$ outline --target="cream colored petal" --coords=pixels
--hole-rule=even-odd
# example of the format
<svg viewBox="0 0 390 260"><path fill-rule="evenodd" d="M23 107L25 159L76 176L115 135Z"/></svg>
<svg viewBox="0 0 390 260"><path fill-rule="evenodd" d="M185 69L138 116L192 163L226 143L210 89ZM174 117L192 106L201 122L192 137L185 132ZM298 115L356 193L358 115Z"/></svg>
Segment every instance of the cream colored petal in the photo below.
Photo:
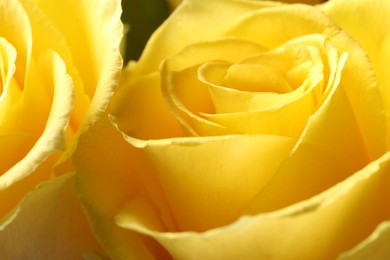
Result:
<svg viewBox="0 0 390 260"><path fill-rule="evenodd" d="M23 91L21 95L21 104L19 118L18 127L15 131L27 132L37 136L41 135L46 127L47 121L49 116L53 100L54 92L54 87L50 79L52 73L48 66L51 64L43 64L47 62L47 54L43 54L37 59L32 58L30 63L31 65L28 70ZM73 94L73 84L70 89L72 96Z"/></svg>
<svg viewBox="0 0 390 260"><path fill-rule="evenodd" d="M371 235L350 251L342 253L339 257L339 259L359 260L370 259L387 259L390 255L390 221L385 221L378 225L377 227Z"/></svg>
<svg viewBox="0 0 390 260"><path fill-rule="evenodd" d="M190 0L184 2L179 7L151 37L138 63L130 64L130 67L136 75L145 74L158 70L160 63L166 58L171 56L186 46L198 42L213 40L233 24L236 19L249 12L269 6L281 5L276 2L248 1L238 0L231 1L227 0L217 1L208 1Z"/></svg>
<svg viewBox="0 0 390 260"><path fill-rule="evenodd" d="M390 163L390 154L386 154L378 160L370 164L350 178L342 182L331 189L311 199L276 212L243 217L231 225L215 229L202 233L191 232L173 233L156 232L140 225L136 222L118 221L118 225L124 228L137 231L155 238L170 252L175 259L319 259L335 259L342 251L350 249L371 233L380 222L389 218L390 214L389 204L383 204L389 197L388 183L390 179L389 171Z"/></svg>
<svg viewBox="0 0 390 260"><path fill-rule="evenodd" d="M7 200L6 194L14 192L17 197L23 196L27 190L31 190L43 179L47 178L51 175L50 167L47 166L47 162L54 163L53 160L57 157L56 153L65 149L66 141L66 130L71 112L73 107L73 86L70 76L66 73L65 66L59 56L53 52L49 51L40 60L38 68L46 69L45 80L46 86L53 86L53 97L51 101L50 114L47 120L45 130L31 149L22 159L0 176L0 192L2 200ZM34 110L30 108L30 116L35 117ZM15 147L9 149L12 151Z"/></svg>
<svg viewBox="0 0 390 260"><path fill-rule="evenodd" d="M245 59L258 54L263 53L266 49L260 45L243 39L224 37L220 37L219 39L200 42L192 44L187 46L171 57L167 57L165 64L167 71L179 71L189 67L212 61L224 61L232 63L237 63Z"/></svg>
<svg viewBox="0 0 390 260"><path fill-rule="evenodd" d="M304 199L309 198L331 187L349 176L371 161L359 128L351 106L342 85L339 85L339 78L335 80L335 86L326 101L318 111L309 119L308 124L289 159L282 164L278 172L265 189L261 191L251 205L248 212L253 213L275 210L290 205Z"/></svg>
<svg viewBox="0 0 390 260"><path fill-rule="evenodd" d="M260 64L235 64L228 69L225 76L224 81L224 86L233 88L237 88L241 90L248 91L266 92L285 93L289 92L293 90L288 82L276 69Z"/></svg>
<svg viewBox="0 0 390 260"><path fill-rule="evenodd" d="M290 101L261 109L223 114L210 114L202 113L206 119L230 129L241 133L260 134L271 134L295 137L299 136L306 125L309 116L316 111L318 98L315 90L318 88L322 89L323 81L323 73L321 64L316 64L311 67L310 72L307 78L299 88L295 95L289 95ZM247 74L248 70L243 70L240 77L251 77ZM246 82L242 80L236 83L238 87ZM253 95L252 100L257 96L262 96L261 90L261 94ZM261 85L262 82L257 82L257 85ZM238 65L232 65L227 71L232 67ZM221 85L227 84L223 81ZM214 99L216 102L220 103L219 101ZM252 104L248 102L247 104Z"/></svg>
<svg viewBox="0 0 390 260"><path fill-rule="evenodd" d="M49 49L51 49L58 53L64 61L68 72L71 76L74 84L75 96L75 105L72 114L70 126L74 132L81 123L84 117L90 102L90 98L85 94L84 86L76 67L74 65L72 55L66 40L62 34L49 19L39 8L36 3L30 0L20 0L29 18L31 25L34 29L32 31L33 43L33 56L38 57ZM28 129L32 125L27 121L23 120L22 123L26 122L22 128Z"/></svg>
<svg viewBox="0 0 390 260"><path fill-rule="evenodd" d="M177 72L170 72L166 71L165 63L162 67L163 72L162 93L166 101L166 106L170 107L170 112L175 116L177 121L183 126L189 136L207 136L222 135L235 134L238 133L220 125L207 120L199 115L204 111L208 111L212 112L214 109L208 92L207 85L202 82L198 79L198 74L199 66L190 67Z"/></svg>
<svg viewBox="0 0 390 260"><path fill-rule="evenodd" d="M225 35L240 37L247 39L267 48L273 48L291 39L304 35L316 33L330 37L331 42L341 53L347 52L349 56L348 60L344 69L342 83L346 90L346 93L354 111L361 132L369 153L372 158L376 158L385 151L385 144L382 140L386 134L386 127L384 123L383 105L379 96L379 92L376 82L375 76L370 63L364 51L328 17L314 7L306 5L286 5L278 7L270 8L265 8L249 14L236 22L237 24L227 31ZM260 26L263 30L257 30Z"/></svg>
<svg viewBox="0 0 390 260"><path fill-rule="evenodd" d="M19 120L20 120L19 116L21 104L21 90L16 81L14 75L16 68L15 62L17 54L15 48L4 38L0 38L0 106L0 136L5 134L12 133L18 129Z"/></svg>
<svg viewBox="0 0 390 260"><path fill-rule="evenodd" d="M151 168L141 153L126 143L120 133L114 129L107 117L102 117L89 131L81 135L77 149L73 157L74 164L77 172L76 179L77 189L92 229L102 247L111 259L154 259L167 253L153 240L117 227L114 222L114 217L117 212L124 207L130 207L129 203L136 197L143 197L147 199L138 199L138 204L145 200L151 200L160 205L164 204L164 196L160 191L159 183L155 179L149 178ZM161 210L162 214L169 217L165 206Z"/></svg>
<svg viewBox="0 0 390 260"><path fill-rule="evenodd" d="M198 113L213 110L207 87L198 77L198 66L205 62L216 60L223 60L229 62L238 62L249 57L263 52L265 49L260 46L244 40L224 38L219 40L199 43L188 46L172 57L163 62L161 69L162 77L162 93L167 102L168 106L177 119L191 135L215 135L230 134L234 132L211 122L208 122L197 115Z"/></svg>
<svg viewBox="0 0 390 260"><path fill-rule="evenodd" d="M242 208L251 200L254 195L264 187L276 171L282 161L286 159L295 143L294 139L285 137L261 135L235 135L231 136L184 138L144 141L138 140L125 136L126 140L131 144L141 148L146 154L155 169L155 176L160 182L169 204L177 226L178 230L192 230L201 231L230 223L240 216Z"/></svg>
<svg viewBox="0 0 390 260"><path fill-rule="evenodd" d="M337 26L333 23L331 19L313 7L306 5L296 4L298 5L284 5L268 8L259 9L253 12L249 12L245 15L234 21L231 27L222 34L226 36L237 37L251 41L267 48L268 49L273 49L286 42L292 39L311 34L323 34L328 36L338 32Z"/></svg>
<svg viewBox="0 0 390 260"><path fill-rule="evenodd" d="M226 70L232 65L224 62L207 62L199 68L199 81L200 81L208 85L208 88L214 109L216 114L240 112L244 112L267 108L276 106L287 103L296 98L298 94L303 92L298 90L289 93L283 94L269 92L265 93L243 91L232 88L227 88L223 86L223 79L226 73Z"/></svg>
<svg viewBox="0 0 390 260"><path fill-rule="evenodd" d="M332 0L319 7L328 15L342 28L352 36L362 47L367 53L373 65L378 81L380 90L383 95L385 110L390 111L390 82L390 77L388 70L390 63L390 21L388 18L390 14L390 2L385 0L362 0L352 1ZM387 112L387 116L388 128L390 128L390 113ZM387 137L387 147L389 147L390 141L390 134Z"/></svg>
<svg viewBox="0 0 390 260"><path fill-rule="evenodd" d="M79 259L88 254L93 253L104 256L97 242L90 231L88 223L82 210L77 196L75 192L73 175L66 175L52 180L41 185L34 191L28 194L18 206L14 213L15 215L12 223L6 226L0 226L0 250L3 259Z"/></svg>
<svg viewBox="0 0 390 260"><path fill-rule="evenodd" d="M48 0L36 0L35 3L40 10L35 16L39 18L41 11L45 14L52 24L45 26L50 28L54 26L64 37L72 55L73 65L76 69L69 68L70 74L74 79L76 87L75 90L76 98L75 107L72 118L71 125L73 131L79 130L74 137L74 141L56 165L56 174L61 174L65 173L71 169L71 164L70 157L74 150L77 142L77 138L80 133L88 129L91 124L98 119L102 112L107 108L109 100L119 82L119 77L122 67L123 62L119 50L123 32L123 25L120 19L121 9L120 1L116 0L112 1L67 1L55 2ZM34 6L31 11L36 11Z"/></svg>
<svg viewBox="0 0 390 260"><path fill-rule="evenodd" d="M233 30L234 34L251 39L260 44L270 47L284 41L290 37L295 37L307 33L322 33L330 38L330 42L341 52L348 52L348 58L341 75L337 81L340 85L334 95L328 95L319 112L308 123L294 155L288 164L280 171L288 174L277 174L267 187L267 192L263 191L264 201L275 203L273 209L310 197L335 184L345 178L370 161L384 153L385 147L386 128L384 110L371 65L364 52L350 37L338 29L329 18L314 8L307 6L298 5L289 7L285 6L261 10L249 16L238 23L237 30ZM248 30L255 30L253 23L257 26L265 26L265 30L258 34L250 34ZM273 35L290 27L289 33L282 36ZM309 189L304 188L306 183L313 183ZM285 17L287 22L280 22L280 16ZM323 180L315 177L319 175L326 176ZM254 203L260 207L266 205L261 203ZM305 144L299 152L299 147L301 143ZM283 202L276 207L278 199ZM308 164L308 160L319 164ZM298 15L305 10L305 15Z"/></svg>
<svg viewBox="0 0 390 260"><path fill-rule="evenodd" d="M122 29L122 24L119 20L121 11L120 2L116 0L112 1L66 1L55 2L48 0L33 0L37 5L53 23L64 36L71 51L74 63L77 68L84 83L86 93L92 98L98 88L98 83L103 88L108 88L102 84L112 84L112 73L118 74L117 68L121 66L119 47L123 30ZM108 94L104 93L103 97L98 98L102 98Z"/></svg>
<svg viewBox="0 0 390 260"><path fill-rule="evenodd" d="M31 25L27 14L18 0L11 0L7 1L1 1L0 4L0 36L6 39L17 51L16 63L15 79L17 83L21 90L23 89L26 73L28 69L32 52L32 34Z"/></svg>
<svg viewBox="0 0 390 260"><path fill-rule="evenodd" d="M157 72L134 79L129 75L132 80L122 82L112 100L109 111L116 117L116 122L121 130L127 134L142 139L151 139L166 138L183 135L181 127L169 110L162 96L160 83L161 79ZM128 71L123 71L123 77L127 76Z"/></svg>

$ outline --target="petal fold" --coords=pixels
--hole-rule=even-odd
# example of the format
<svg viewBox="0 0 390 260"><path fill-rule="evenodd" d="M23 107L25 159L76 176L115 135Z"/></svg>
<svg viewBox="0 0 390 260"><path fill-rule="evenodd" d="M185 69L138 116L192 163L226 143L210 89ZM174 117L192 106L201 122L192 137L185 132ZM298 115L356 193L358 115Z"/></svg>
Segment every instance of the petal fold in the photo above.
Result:
<svg viewBox="0 0 390 260"><path fill-rule="evenodd" d="M36 190L28 194L18 206L14 213L14 218L11 224L4 226L0 225L0 250L2 254L2 258L9 259L51 259L59 257L65 259L77 259L84 255L92 253L102 256L104 256L97 242L94 238L90 230L74 188L74 176L71 174L62 176L40 185Z"/></svg>

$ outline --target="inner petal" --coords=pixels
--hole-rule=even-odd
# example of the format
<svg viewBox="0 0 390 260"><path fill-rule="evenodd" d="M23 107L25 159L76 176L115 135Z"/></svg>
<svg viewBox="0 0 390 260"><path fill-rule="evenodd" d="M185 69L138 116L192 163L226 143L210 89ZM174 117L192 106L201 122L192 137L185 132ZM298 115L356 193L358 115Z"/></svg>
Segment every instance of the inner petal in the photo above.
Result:
<svg viewBox="0 0 390 260"><path fill-rule="evenodd" d="M16 51L14 47L5 39L0 37L0 135L12 132L16 129L17 124L19 116L20 107L21 103L20 96L21 92L19 87L17 83L14 78L14 74L16 69L15 60L16 62Z"/></svg>
<svg viewBox="0 0 390 260"><path fill-rule="evenodd" d="M6 38L8 42L14 46L18 53L15 62L17 69L15 73L14 77L20 87L23 87L26 71L29 65L32 48L32 40L31 25L28 16L22 6L20 1L0 1L0 36Z"/></svg>
<svg viewBox="0 0 390 260"><path fill-rule="evenodd" d="M293 90L288 82L277 70L267 66L260 64L235 64L230 67L227 71L222 83L225 86L231 88L235 88L246 91L271 92L281 93L285 93L289 92Z"/></svg>
<svg viewBox="0 0 390 260"><path fill-rule="evenodd" d="M3 98L2 99L2 95L7 86L10 82L13 76L16 69L15 63L16 57L16 51L14 47L4 38L0 37L0 98L0 103Z"/></svg>

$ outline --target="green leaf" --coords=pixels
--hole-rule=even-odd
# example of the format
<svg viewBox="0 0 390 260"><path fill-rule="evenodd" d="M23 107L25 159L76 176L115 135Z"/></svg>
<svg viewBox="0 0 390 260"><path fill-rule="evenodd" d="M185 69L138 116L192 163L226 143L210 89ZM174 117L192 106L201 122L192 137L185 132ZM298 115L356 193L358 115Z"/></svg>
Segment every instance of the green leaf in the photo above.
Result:
<svg viewBox="0 0 390 260"><path fill-rule="evenodd" d="M129 25L130 29L126 36L126 46L124 59L126 63L130 60L137 60L141 54L148 39L153 32L169 15L169 8L167 2L164 0L123 0L122 5L123 9L122 20L124 23Z"/></svg>

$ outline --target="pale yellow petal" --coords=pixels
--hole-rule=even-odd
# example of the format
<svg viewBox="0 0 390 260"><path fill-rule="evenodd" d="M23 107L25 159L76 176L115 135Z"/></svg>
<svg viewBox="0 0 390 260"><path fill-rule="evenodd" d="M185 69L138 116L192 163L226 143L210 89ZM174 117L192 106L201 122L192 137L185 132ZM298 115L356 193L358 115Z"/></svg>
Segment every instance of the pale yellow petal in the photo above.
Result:
<svg viewBox="0 0 390 260"><path fill-rule="evenodd" d="M287 80L277 71L271 67L266 66L261 64L237 64L228 68L226 75L224 79L224 86L233 88L237 88L241 90L248 91L267 92L284 93L289 92L293 90Z"/></svg>
<svg viewBox="0 0 390 260"><path fill-rule="evenodd" d="M390 254L390 221L385 221L379 225L370 236L350 251L342 253L339 257L339 259L348 260L346 259L353 260L378 259L378 260L382 259L386 259Z"/></svg>
<svg viewBox="0 0 390 260"><path fill-rule="evenodd" d="M75 98L75 103L69 127L74 131L76 130L81 123L84 117L90 102L90 99L85 92L83 83L77 69L74 65L72 55L66 40L62 34L49 19L39 8L36 3L30 0L20 0L29 18L31 25L34 29L32 31L33 43L33 56L38 57L49 49L51 49L58 53L64 61L68 72L71 76L74 84ZM32 125L27 124L26 128Z"/></svg>
<svg viewBox="0 0 390 260"><path fill-rule="evenodd" d="M52 100L49 100L51 107L49 108L50 114L45 121L46 125L44 131L41 136L35 137L37 140L35 144L21 160L16 163L4 173L0 177L0 192L2 201L6 201L9 194L13 193L12 198L20 198L24 195L26 191L31 190L40 182L50 176L51 172L50 167L58 157L57 153L64 150L66 146L66 131L73 105L73 86L70 76L66 73L65 66L59 56L53 52L49 51L41 59L39 63L46 71L44 78L46 86L54 87ZM2 202L1 205L8 209L9 207L16 206L9 203ZM30 116L34 117L34 110L30 108ZM28 150L24 143L22 149ZM5 136L3 140L7 140L7 136ZM13 147L9 150L13 150L17 147ZM12 145L12 141L7 144ZM6 150L6 147L1 148Z"/></svg>
<svg viewBox="0 0 390 260"><path fill-rule="evenodd" d="M386 0L358 0L354 1L332 0L320 6L323 11L333 19L336 23L356 40L368 54L374 68L379 85L378 85L383 97L386 111L390 111L390 76L388 72L390 65L390 21L388 18L390 14L390 2ZM390 129L390 113L387 112L387 125ZM390 134L387 137L387 148L390 144Z"/></svg>
<svg viewBox="0 0 390 260"><path fill-rule="evenodd" d="M202 63L214 60L221 60L229 62L238 62L253 55L261 53L265 50L262 47L244 40L236 39L221 39L216 41L202 42L191 45L185 48L162 64L162 90L168 106L177 119L187 130L192 135L218 135L235 133L234 131L230 131L224 127L198 117L200 112L210 112L213 110L207 85L199 80L198 75L198 68Z"/></svg>
<svg viewBox="0 0 390 260"><path fill-rule="evenodd" d="M26 156L37 140L37 138L31 135L25 134L18 133L14 134L11 134L0 137L0 156L1 160L0 169L0 173L6 172L9 170ZM25 194L27 192L37 184L36 180L44 180L48 177L48 173L44 174L41 170L35 172L32 178L22 179L23 183L19 183L18 187L14 188L10 187L6 189L0 190L0 201L1 205L0 210L0 219L3 219L4 216L9 213L22 198ZM40 168L48 169L43 164Z"/></svg>
<svg viewBox="0 0 390 260"><path fill-rule="evenodd" d="M24 84L26 71L28 70L29 65L32 52L32 31L30 22L27 14L18 0L10 0L8 1L1 1L0 4L0 37L4 37L16 50L17 54L15 65L16 63L15 79L18 85L22 90Z"/></svg>
<svg viewBox="0 0 390 260"><path fill-rule="evenodd" d="M202 82L198 79L198 74L199 66L193 66L177 72L171 72L167 71L164 63L161 70L163 70L162 93L166 101L166 106L170 108L170 112L183 127L189 136L205 136L222 135L235 134L236 132L228 129L220 125L207 120L199 115L203 112L212 112L214 109L208 92L207 85Z"/></svg>
<svg viewBox="0 0 390 260"><path fill-rule="evenodd" d="M243 102L250 106L247 111L235 111L231 108L228 109L231 113L213 114L202 113L204 117L211 121L241 133L260 134L271 134L287 136L298 137L306 125L309 116L315 112L317 108L317 104L321 97L324 81L324 73L319 51L311 47L304 47L300 46L293 49L302 57L305 50L314 56L310 58L312 63L304 81L296 90L292 90L287 82L290 93L287 98L282 98L284 102L280 102L280 97L275 103L275 100L263 102L266 97L275 97L264 92L272 91L277 92L278 88L272 86L272 81L264 81L264 76L261 80L257 80L254 85L257 88L253 94L249 102L244 98ZM221 82L215 83L226 89L228 95L232 92L227 90L232 87L241 89L247 87L246 81L240 80L233 85L229 80L230 70L235 67L247 64L244 60L242 63L230 66L226 70ZM238 77L255 79L250 75L248 75L248 67L256 63L249 63L240 73ZM258 106L264 108L253 109L257 105L250 101L256 101L262 103ZM214 95L214 100L217 105L222 102ZM265 108L264 103L274 104ZM212 87L214 94L218 88ZM285 80L280 74L275 78L281 78ZM231 105L241 102L239 99ZM241 107L246 106L243 104L238 106ZM341 64L339 70L343 69ZM270 88L268 91L263 88ZM265 65L263 65L262 70L264 70ZM259 96L264 98L259 100ZM269 78L271 74L267 73ZM316 90L320 87L320 91ZM219 94L222 94L220 89ZM265 86L261 87L263 83ZM208 71L202 71L203 73Z"/></svg>
<svg viewBox="0 0 390 260"><path fill-rule="evenodd" d="M145 197L147 201L151 200L164 203L164 196L160 191L159 185L156 180L148 177L151 168L141 153L126 143L120 133L116 131L106 117L102 117L89 131L81 135L77 149L73 157L74 164L77 172L77 189L80 196L86 213L93 231L104 250L112 259L154 259L167 253L153 240L117 227L114 222L114 217L118 210L125 206L130 207L129 203L136 197ZM145 171L140 175L140 170Z"/></svg>
<svg viewBox="0 0 390 260"><path fill-rule="evenodd" d="M264 187L276 171L282 161L286 159L295 143L295 139L283 137L260 135L231 135L233 136L183 138L148 141L136 140L130 137L124 136L129 143L141 148L146 154L155 169L155 176L160 182L169 204L177 226L178 230L192 230L201 231L230 223L241 214L242 207L248 203L254 195Z"/></svg>
<svg viewBox="0 0 390 260"><path fill-rule="evenodd" d="M7 259L79 259L88 254L93 253L104 256L97 242L90 231L89 227L74 188L74 175L66 175L52 180L41 185L34 191L28 194L22 201L15 210L12 223L6 226L0 226L0 250L2 258Z"/></svg>
<svg viewBox="0 0 390 260"><path fill-rule="evenodd" d="M163 98L160 85L161 79L158 72L142 76L128 82L123 80L117 92L114 96L110 105L110 111L116 118L116 122L121 130L127 134L142 139L149 139L166 138L174 136L183 136L181 127L169 110ZM124 77L127 76L128 71L123 71ZM128 75L131 79L131 74Z"/></svg>
<svg viewBox="0 0 390 260"><path fill-rule="evenodd" d="M377 86L375 76L370 63L363 49L338 27L330 18L314 7L299 4L297 5L285 5L277 7L261 9L255 12L250 13L236 22L234 26L226 32L226 35L231 36L241 37L252 41L267 48L274 48L286 41L304 35L316 33L330 37L331 43L342 53L347 51L349 57L343 72L342 84L346 90L346 94L353 108L361 132L370 154L371 158L376 158L384 152L386 143L382 142L386 133L386 129L383 107ZM259 27L263 29L258 30Z"/></svg>
<svg viewBox="0 0 390 260"><path fill-rule="evenodd" d="M223 35L234 37L237 37L251 41L267 48L268 49L273 49L286 42L292 39L311 34L323 34L327 36L337 33L338 29L331 19L317 10L316 8L306 5L296 4L298 5L284 5L268 8L258 9L243 16L239 19L235 20L231 27L226 30Z"/></svg>
<svg viewBox="0 0 390 260"><path fill-rule="evenodd" d="M21 90L16 81L14 77L15 75L16 67L15 63L17 54L15 48L4 38L0 37L0 136L9 133L11 133L18 129L19 119L19 115L21 104Z"/></svg>
<svg viewBox="0 0 390 260"><path fill-rule="evenodd" d="M98 84L112 84L111 79L111 75L116 68L121 66L119 57L113 57L113 53L119 52L119 45L122 33L122 25L119 19L121 9L120 2L116 0L112 1L66 1L55 2L48 0L34 0L37 5L54 24L64 36L72 54L74 63L85 85L85 90L91 99L94 95L97 88Z"/></svg>
<svg viewBox="0 0 390 260"><path fill-rule="evenodd" d="M171 233L158 232L148 229L137 222L131 222L119 221L118 224L124 228L137 231L155 238L170 252L175 259L319 259L334 259L343 251L350 249L371 233L379 223L390 218L390 204L383 204L389 197L388 183L390 179L389 171L390 163L390 154L387 154L363 169L350 178L342 182L331 189L311 199L276 212L244 217L230 225L201 233L191 232Z"/></svg>
<svg viewBox="0 0 390 260"><path fill-rule="evenodd" d="M53 100L54 92L54 88L49 79L52 77L52 72L49 66L51 66L47 58L47 54L43 54L37 59L31 59L30 65L26 77L26 82L21 97L21 104L18 124L18 128L14 130L33 134L37 136L41 135L46 127L47 120L49 116ZM73 96L73 86L71 86L70 91Z"/></svg>
<svg viewBox="0 0 390 260"><path fill-rule="evenodd" d="M282 164L278 172L265 189L260 192L257 197L252 203L249 210L251 214L279 209L297 202L311 197L326 189L331 187L354 173L362 167L370 162L370 158L360 132L356 131L358 124L354 116L353 111L344 90L340 84L339 86L334 88L327 101L310 119L307 126L289 159Z"/></svg>
<svg viewBox="0 0 390 260"><path fill-rule="evenodd" d="M123 62L119 50L123 32L123 25L120 19L121 11L120 1L116 0L112 1L68 1L54 2L50 0L34 0L37 6L52 23L42 27L52 29L53 26L63 35L70 50L71 55L74 68L69 68L70 75L74 77L76 101L71 123L72 130L77 131L73 138L73 142L56 165L56 174L61 174L65 173L71 169L70 157L74 150L77 142L77 138L80 133L88 129L89 126L100 117L101 113L106 110L109 100L114 92L115 87L118 85ZM29 10L34 14L36 7ZM34 17L40 18L40 11Z"/></svg>
<svg viewBox="0 0 390 260"><path fill-rule="evenodd" d="M248 12L270 6L281 5L277 2L249 1L237 0L231 1L227 0L217 1L208 1L191 0L183 2L179 7L153 35L148 42L138 64L130 64L130 67L136 75L149 73L158 70L159 66L163 59L171 56L186 46L195 43L214 39L231 26L234 21Z"/></svg>
<svg viewBox="0 0 390 260"><path fill-rule="evenodd" d="M168 71L179 71L183 69L211 61L225 61L233 63L236 63L257 54L263 53L266 49L260 45L243 39L224 37L222 37L216 41L215 39L207 41L198 42L187 46L174 55L168 58L165 65Z"/></svg>

